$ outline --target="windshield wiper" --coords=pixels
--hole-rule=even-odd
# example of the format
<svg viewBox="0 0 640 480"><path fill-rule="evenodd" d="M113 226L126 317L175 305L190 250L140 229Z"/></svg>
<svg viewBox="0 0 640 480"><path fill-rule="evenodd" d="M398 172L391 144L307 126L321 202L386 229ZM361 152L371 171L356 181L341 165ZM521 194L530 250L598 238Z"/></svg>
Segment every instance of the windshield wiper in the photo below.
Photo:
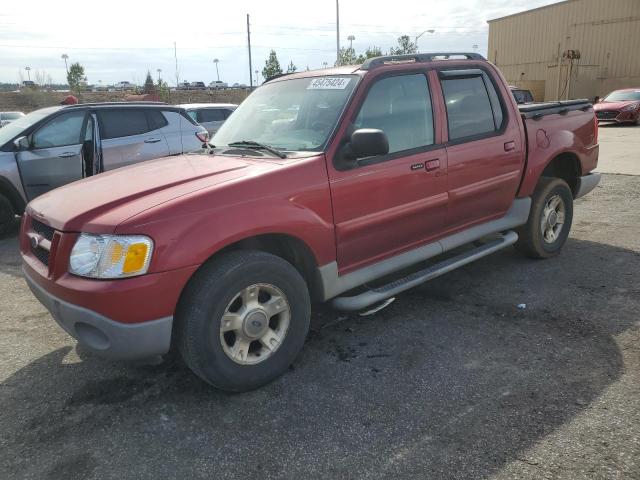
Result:
<svg viewBox="0 0 640 480"><path fill-rule="evenodd" d="M249 140L242 140L229 143L228 146L235 147L243 147L258 150L265 150L282 159L286 159L286 154L268 145L253 141Z"/></svg>

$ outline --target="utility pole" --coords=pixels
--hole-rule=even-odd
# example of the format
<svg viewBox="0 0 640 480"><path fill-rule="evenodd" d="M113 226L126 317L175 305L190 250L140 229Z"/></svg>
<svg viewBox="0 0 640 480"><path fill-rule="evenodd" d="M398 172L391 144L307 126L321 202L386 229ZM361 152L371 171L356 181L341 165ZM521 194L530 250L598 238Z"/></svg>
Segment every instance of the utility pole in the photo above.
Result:
<svg viewBox="0 0 640 480"><path fill-rule="evenodd" d="M336 0L336 66L340 66L340 38L339 17L339 0Z"/></svg>
<svg viewBox="0 0 640 480"><path fill-rule="evenodd" d="M26 72L27 70L28 75L28 79L30 82L30 72L31 68L28 66L26 67L25 68Z"/></svg>
<svg viewBox="0 0 640 480"><path fill-rule="evenodd" d="M162 69L158 68L157 70L158 76L158 84L160 84L161 78L161 73Z"/></svg>
<svg viewBox="0 0 640 480"><path fill-rule="evenodd" d="M177 44L174 40L174 49L175 67L176 85L176 89L180 88L179 87L179 76L178 69L177 50Z"/></svg>
<svg viewBox="0 0 640 480"><path fill-rule="evenodd" d="M250 17L248 13L247 15L247 35L248 47L249 63L250 85L250 90L254 89L253 88L253 77L252 64L251 53L250 32Z"/></svg>

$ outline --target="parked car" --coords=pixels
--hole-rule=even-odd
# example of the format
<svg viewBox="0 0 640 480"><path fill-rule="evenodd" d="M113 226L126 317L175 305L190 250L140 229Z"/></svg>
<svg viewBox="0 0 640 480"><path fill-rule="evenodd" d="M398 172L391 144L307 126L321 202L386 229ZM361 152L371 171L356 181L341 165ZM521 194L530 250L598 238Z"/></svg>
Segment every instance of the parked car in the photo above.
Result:
<svg viewBox="0 0 640 480"><path fill-rule="evenodd" d="M209 83L209 88L213 90L225 89L228 88L228 84L226 82L220 81L213 81Z"/></svg>
<svg viewBox="0 0 640 480"><path fill-rule="evenodd" d="M598 102L594 107L597 117L600 122L608 122L640 124L640 88L631 88L627 89L617 90L612 92Z"/></svg>
<svg viewBox="0 0 640 480"><path fill-rule="evenodd" d="M135 85L128 81L122 81L115 84L114 83L114 87L116 91L122 91L133 90L135 89Z"/></svg>
<svg viewBox="0 0 640 480"><path fill-rule="evenodd" d="M207 88L204 82L196 81L194 82L190 82L189 87L190 90L206 90Z"/></svg>
<svg viewBox="0 0 640 480"><path fill-rule="evenodd" d="M206 128L211 137L216 132L233 111L237 108L237 104L226 104L204 103L199 104L183 104L179 106L184 108L189 116L205 128Z"/></svg>
<svg viewBox="0 0 640 480"><path fill-rule="evenodd" d="M26 115L22 112L15 111L11 112L0 112L0 128L1 128L18 119L25 116Z"/></svg>
<svg viewBox="0 0 640 480"><path fill-rule="evenodd" d="M443 55L418 54L368 59L361 65L295 73L265 83L245 100L211 140L217 146L207 152L142 163L62 187L31 202L22 225L20 246L27 283L59 324L89 350L107 357L125 359L157 357L176 345L188 366L202 379L222 389L240 391L258 387L285 372L303 346L309 328L311 301L331 301L335 308L350 311L376 311L401 292L510 245L535 259L556 256L565 244L572 222L574 200L590 192L599 182L597 129L593 109L588 101L555 102L518 106L496 67L471 52L464 59L436 60Z"/></svg>
<svg viewBox="0 0 640 480"><path fill-rule="evenodd" d="M523 89L513 86L509 86L511 92L515 99L517 104L523 104L533 102L534 100L533 96L530 90Z"/></svg>
<svg viewBox="0 0 640 480"><path fill-rule="evenodd" d="M160 103L123 103L83 104L51 107L35 111L11 123L0 130L0 232L12 224L15 215L22 213L27 202L52 189L79 179L141 161L199 150L208 139L207 132L187 115L184 109Z"/></svg>
<svg viewBox="0 0 640 480"><path fill-rule="evenodd" d="M20 88L25 89L25 88L29 88L33 89L37 88L37 86L35 82L30 80L25 80L21 82L21 84Z"/></svg>

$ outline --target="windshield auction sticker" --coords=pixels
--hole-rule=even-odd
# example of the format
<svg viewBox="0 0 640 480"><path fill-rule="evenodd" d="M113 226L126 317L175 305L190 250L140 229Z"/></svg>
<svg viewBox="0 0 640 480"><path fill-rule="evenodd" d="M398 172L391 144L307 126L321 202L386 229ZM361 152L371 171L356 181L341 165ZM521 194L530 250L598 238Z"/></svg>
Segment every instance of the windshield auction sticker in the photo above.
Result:
<svg viewBox="0 0 640 480"><path fill-rule="evenodd" d="M344 77L323 77L319 78L312 79L307 89L345 89L351 79Z"/></svg>

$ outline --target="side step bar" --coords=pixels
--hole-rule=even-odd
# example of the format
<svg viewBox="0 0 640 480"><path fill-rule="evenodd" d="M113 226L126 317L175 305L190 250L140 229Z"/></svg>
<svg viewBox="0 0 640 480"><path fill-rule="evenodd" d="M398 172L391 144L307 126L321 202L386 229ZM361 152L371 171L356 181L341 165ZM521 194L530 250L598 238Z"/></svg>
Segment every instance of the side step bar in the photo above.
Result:
<svg viewBox="0 0 640 480"><path fill-rule="evenodd" d="M385 300L399 293L414 287L495 252L513 244L517 241L518 235L513 230L505 233L499 238L486 243L478 247L450 258L404 277L396 280L386 285L372 289L354 296L344 296L335 298L332 302L333 307L340 310L353 311L359 311L371 305Z"/></svg>

